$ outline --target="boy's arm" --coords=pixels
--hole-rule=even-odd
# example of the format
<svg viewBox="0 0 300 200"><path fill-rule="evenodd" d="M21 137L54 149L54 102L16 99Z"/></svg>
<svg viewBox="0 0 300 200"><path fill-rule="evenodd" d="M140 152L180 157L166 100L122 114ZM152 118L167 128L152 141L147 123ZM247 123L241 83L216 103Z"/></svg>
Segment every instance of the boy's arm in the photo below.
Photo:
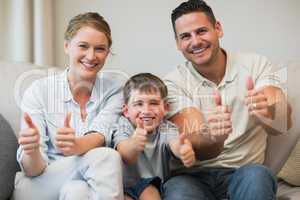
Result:
<svg viewBox="0 0 300 200"><path fill-rule="evenodd" d="M119 142L119 144L117 144L117 150L121 155L121 156L125 163L129 164L133 164L138 161L137 160L140 152L142 152L145 148L145 146L147 142L147 131L144 129L142 124L140 123L138 123L136 129L130 138L127 139Z"/></svg>

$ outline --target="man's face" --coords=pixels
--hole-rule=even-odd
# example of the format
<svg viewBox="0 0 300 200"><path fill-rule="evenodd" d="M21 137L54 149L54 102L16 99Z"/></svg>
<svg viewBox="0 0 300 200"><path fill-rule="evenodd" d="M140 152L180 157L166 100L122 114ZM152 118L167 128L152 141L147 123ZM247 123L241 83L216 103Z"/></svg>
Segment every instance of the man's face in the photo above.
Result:
<svg viewBox="0 0 300 200"><path fill-rule="evenodd" d="M128 104L125 104L123 108L123 112L124 116L128 118L135 126L137 125L138 121L142 122L144 128L148 133L152 132L155 128L157 128L160 123L165 115L167 111L167 105L161 97L160 93L159 92L147 93L141 92L134 90L136 91L132 91Z"/></svg>
<svg viewBox="0 0 300 200"><path fill-rule="evenodd" d="M219 43L219 39L223 36L222 28L219 22L212 24L207 16L202 12L194 12L187 14L183 15L175 21L176 37L177 47L183 54L185 58L191 62L194 66L198 68L209 65L214 62L217 56L220 49Z"/></svg>

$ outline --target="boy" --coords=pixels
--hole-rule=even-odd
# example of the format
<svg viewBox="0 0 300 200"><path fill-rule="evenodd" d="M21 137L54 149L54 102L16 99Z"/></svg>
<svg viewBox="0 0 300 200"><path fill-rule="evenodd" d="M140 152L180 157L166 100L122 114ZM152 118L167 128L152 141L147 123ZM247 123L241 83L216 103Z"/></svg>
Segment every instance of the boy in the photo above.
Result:
<svg viewBox="0 0 300 200"><path fill-rule="evenodd" d="M168 110L168 105L165 99L167 96L167 87L159 78L149 73L141 73L130 78L125 85L123 93L125 103L123 107L123 116L119 119L118 128L114 133L114 147L117 149L125 163L124 182L126 197L125 199L157 200L160 199L161 183L165 181L168 176L169 171L169 167L168 163L173 155L181 160L186 167L192 166L195 161L195 155L191 144L183 135L179 135L177 127L170 122L164 119L164 117Z"/></svg>

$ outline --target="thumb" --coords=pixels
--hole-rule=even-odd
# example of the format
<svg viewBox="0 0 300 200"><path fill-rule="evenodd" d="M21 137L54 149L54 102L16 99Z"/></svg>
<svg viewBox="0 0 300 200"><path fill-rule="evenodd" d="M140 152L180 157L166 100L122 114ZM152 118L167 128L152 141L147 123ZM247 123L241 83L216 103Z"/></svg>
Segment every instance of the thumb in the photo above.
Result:
<svg viewBox="0 0 300 200"><path fill-rule="evenodd" d="M36 127L33 122L31 118L28 113L25 112L24 114L24 118L25 122L29 128L31 128L35 129Z"/></svg>
<svg viewBox="0 0 300 200"><path fill-rule="evenodd" d="M136 123L136 128L144 129L144 125L143 121L139 118L137 118Z"/></svg>
<svg viewBox="0 0 300 200"><path fill-rule="evenodd" d="M70 128L71 112L68 112L64 120L64 127Z"/></svg>
<svg viewBox="0 0 300 200"><path fill-rule="evenodd" d="M222 104L221 96L219 92L219 91L216 90L213 95L214 95L214 99L216 106L221 106Z"/></svg>
<svg viewBox="0 0 300 200"><path fill-rule="evenodd" d="M182 132L180 135L179 133L179 144L182 145L185 143L185 136Z"/></svg>
<svg viewBox="0 0 300 200"><path fill-rule="evenodd" d="M246 85L247 90L253 90L254 88L254 84L253 80L251 76L249 76L248 78L247 76Z"/></svg>

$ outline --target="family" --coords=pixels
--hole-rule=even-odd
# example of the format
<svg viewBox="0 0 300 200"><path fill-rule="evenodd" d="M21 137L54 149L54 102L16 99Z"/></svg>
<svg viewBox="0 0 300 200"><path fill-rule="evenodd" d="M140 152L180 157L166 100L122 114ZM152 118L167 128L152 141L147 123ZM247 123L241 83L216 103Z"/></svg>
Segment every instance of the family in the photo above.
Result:
<svg viewBox="0 0 300 200"><path fill-rule="evenodd" d="M75 199L112 200L160 200L217 200L221 199L240 200L260 200L275 199L277 188L276 178L268 168L263 165L267 134L279 135L281 131L274 126L274 119L279 118L287 124L287 128L291 127L291 109L280 86L280 79L273 72L273 67L267 58L256 54L234 53L220 47L219 41L223 36L222 25L215 17L211 7L201 0L187 0L173 10L171 18L177 49L185 56L186 62L179 65L162 80L156 76L147 72L136 74L128 79L116 73L101 71L110 52L112 41L110 26L100 14L92 12L79 14L70 20L64 35L64 49L70 63L64 72L35 81L25 92L21 105L22 119L17 159L23 172L16 175L14 196L16 200L27 199L34 200Z"/></svg>

